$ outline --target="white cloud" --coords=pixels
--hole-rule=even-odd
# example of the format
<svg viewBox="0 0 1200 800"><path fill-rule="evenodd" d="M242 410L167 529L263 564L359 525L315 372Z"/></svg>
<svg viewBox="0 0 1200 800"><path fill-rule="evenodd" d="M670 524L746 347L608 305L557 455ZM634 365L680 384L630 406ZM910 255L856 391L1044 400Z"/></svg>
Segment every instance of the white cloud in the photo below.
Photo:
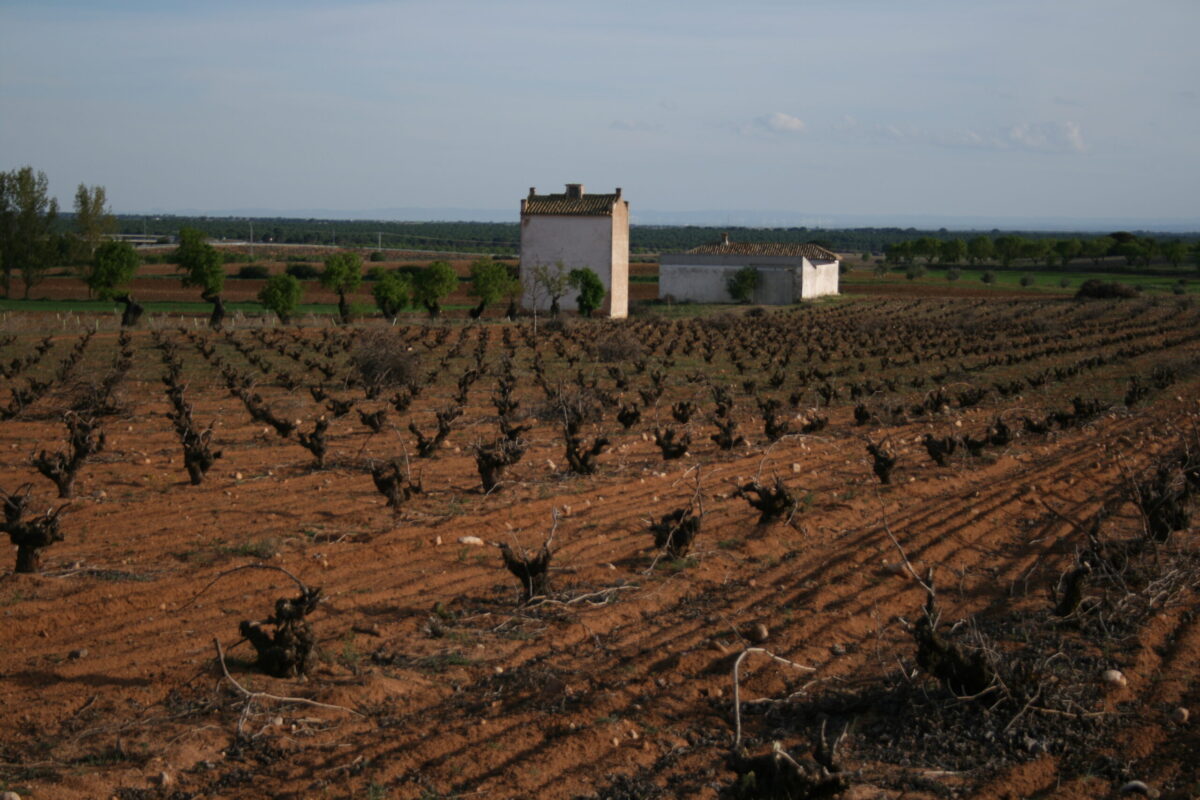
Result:
<svg viewBox="0 0 1200 800"><path fill-rule="evenodd" d="M1080 127L1076 122L1067 121L1035 124L1023 123L1012 126L1007 133L1007 138L1014 146L1028 150L1050 152L1083 152L1085 145Z"/></svg>
<svg viewBox="0 0 1200 800"><path fill-rule="evenodd" d="M780 112L776 112L759 118L754 121L761 127L773 132L783 134L797 134L805 131L806 125L804 121L795 116Z"/></svg>

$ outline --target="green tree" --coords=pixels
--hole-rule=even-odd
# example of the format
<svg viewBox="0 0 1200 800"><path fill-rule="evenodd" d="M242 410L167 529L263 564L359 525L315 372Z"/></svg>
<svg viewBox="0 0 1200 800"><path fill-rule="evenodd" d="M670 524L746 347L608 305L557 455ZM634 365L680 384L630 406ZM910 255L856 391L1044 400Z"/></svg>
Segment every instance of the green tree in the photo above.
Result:
<svg viewBox="0 0 1200 800"><path fill-rule="evenodd" d="M758 288L760 281L760 274L755 267L747 265L739 269L727 279L726 288L731 298L737 303L748 303L753 299L754 291Z"/></svg>
<svg viewBox="0 0 1200 800"><path fill-rule="evenodd" d="M968 258L973 266L990 260L995 256L995 250L992 240L986 236L980 235L972 238L968 243Z"/></svg>
<svg viewBox="0 0 1200 800"><path fill-rule="evenodd" d="M471 312L472 319L480 317L487 306L513 294L518 290L519 280L510 272L508 267L489 258L475 260L470 266L471 284L470 295L479 298L479 303Z"/></svg>
<svg viewBox="0 0 1200 800"><path fill-rule="evenodd" d="M200 230L186 227L179 231L179 244L172 257L182 274L181 282L184 287L199 287L202 291L202 299L213 304L213 310L210 316L210 327L220 329L225 314L224 307L220 294L224 284L225 276L222 257L216 249L206 241L206 237Z"/></svg>
<svg viewBox="0 0 1200 800"><path fill-rule="evenodd" d="M578 310L581 316L590 318L593 312L601 306L607 292L603 283L597 274L589 268L578 268L570 271L568 278L570 285L579 291L576 301Z"/></svg>
<svg viewBox="0 0 1200 800"><path fill-rule="evenodd" d="M389 271L379 275L372 289L372 294L381 313L390 320L394 321L400 312L409 305L411 289L411 284L407 276L399 272Z"/></svg>
<svg viewBox="0 0 1200 800"><path fill-rule="evenodd" d="M87 285L90 291L103 300L112 300L126 293L128 287L141 264L141 260L134 247L127 242L111 240L102 243L96 249L92 259L92 265L87 278Z"/></svg>
<svg viewBox="0 0 1200 800"><path fill-rule="evenodd" d="M346 297L347 292L353 291L360 286L363 278L363 263L361 257L355 252L346 251L331 255L325 259L325 268L320 277L321 286L336 292L339 298L338 305L340 322L347 325L351 320L351 313Z"/></svg>
<svg viewBox="0 0 1200 800"><path fill-rule="evenodd" d="M1164 244L1162 248L1162 253L1165 259L1174 267L1179 267L1187 257L1187 245L1181 240L1177 239L1173 239Z"/></svg>
<svg viewBox="0 0 1200 800"><path fill-rule="evenodd" d="M956 238L940 242L939 261L944 265L950 265L959 264L963 261L967 254L968 248L967 244L961 239Z"/></svg>
<svg viewBox="0 0 1200 800"><path fill-rule="evenodd" d="M1114 239L1108 236L1104 236L1091 239L1083 243L1082 256L1092 259L1094 265L1099 266L1102 259L1108 256L1116 243Z"/></svg>
<svg viewBox="0 0 1200 800"><path fill-rule="evenodd" d="M1054 249L1061 265L1064 269L1068 268L1072 259L1080 255L1083 249L1082 242L1077 238L1056 241L1054 245Z"/></svg>
<svg viewBox="0 0 1200 800"><path fill-rule="evenodd" d="M899 242L885 247L885 259L887 263L894 265L900 265L911 263L914 256L912 242Z"/></svg>
<svg viewBox="0 0 1200 800"><path fill-rule="evenodd" d="M1137 241L1127 241L1115 245L1112 250L1113 254L1126 258L1127 266L1133 266L1145 257L1145 247Z"/></svg>
<svg viewBox="0 0 1200 800"><path fill-rule="evenodd" d="M417 274L413 286L413 302L423 305L432 319L441 315L441 302L458 287L458 278L452 266L446 261L439 260L431 263Z"/></svg>
<svg viewBox="0 0 1200 800"><path fill-rule="evenodd" d="M552 317L557 317L559 310L559 300L570 290L569 275L562 261L558 261L553 264L537 264L532 267L531 272L533 282L532 291L534 308L539 307L543 299L549 300L549 312Z"/></svg>
<svg viewBox="0 0 1200 800"><path fill-rule="evenodd" d="M116 230L116 220L107 205L106 191L103 186L88 187L81 183L77 189L74 202L74 219L76 234L85 251L85 256L89 262L105 237Z"/></svg>
<svg viewBox="0 0 1200 800"><path fill-rule="evenodd" d="M33 286L41 281L57 254L57 244L54 229L58 214L57 200L48 197L48 180L44 172L35 173L30 165L11 172L0 173L0 265L5 296L10 296L12 273L19 268L27 299Z"/></svg>
<svg viewBox="0 0 1200 800"><path fill-rule="evenodd" d="M941 250L941 241L934 237L928 236L919 238L910 244L913 256L923 256L926 260L926 265L931 264L935 258L939 257Z"/></svg>
<svg viewBox="0 0 1200 800"><path fill-rule="evenodd" d="M1013 235L1003 235L996 238L993 243L993 248L997 257L1003 267L1008 268L1014 260L1022 255L1025 240L1021 237Z"/></svg>
<svg viewBox="0 0 1200 800"><path fill-rule="evenodd" d="M1052 264L1055 257L1054 242L1047 239L1023 240L1020 250L1020 257L1030 260L1034 264L1041 263Z"/></svg>
<svg viewBox="0 0 1200 800"><path fill-rule="evenodd" d="M299 304L303 291L303 287L300 281L294 276L281 272L270 277L258 293L258 301L268 310L277 314L281 322L285 324L289 323L292 315Z"/></svg>

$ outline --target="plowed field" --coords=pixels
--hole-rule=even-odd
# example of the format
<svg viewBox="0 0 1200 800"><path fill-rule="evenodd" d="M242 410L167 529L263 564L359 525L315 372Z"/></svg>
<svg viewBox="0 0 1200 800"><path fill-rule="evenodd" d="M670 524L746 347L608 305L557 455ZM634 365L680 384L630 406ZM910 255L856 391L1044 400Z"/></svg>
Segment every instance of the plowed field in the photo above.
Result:
<svg viewBox="0 0 1200 800"><path fill-rule="evenodd" d="M1200 313L1186 302L857 298L837 305L691 320L574 321L563 327L503 323L351 328L145 328L120 336L110 319L28 320L0 335L0 489L14 498L27 483L26 521L60 506L61 540L41 550L40 574L14 574L11 553L0 567L0 787L34 798L331 798L1105 797L1135 779L1167 798L1199 795L1200 545L1190 520L1200 468ZM308 620L317 642L303 677L265 675L238 624L266 620L298 586L277 567L322 593ZM68 452L66 414L97 421L104 447L81 465L69 500L30 463L40 450ZM219 457L198 486L190 484L166 382L171 376L199 431L210 426ZM548 590L527 600L496 545L534 555L551 534ZM649 525L677 508L700 521L687 553L658 550ZM475 452L497 443L503 423L519 456L484 493ZM369 470L388 464L420 490L389 509ZM563 438L569 423L585 450L603 435L592 475L572 471ZM773 519L751 507L752 483L785 490ZM422 459L417 438L433 438L437 413L461 405L439 447ZM395 358L382 387L364 382L359 363ZM323 468L298 436L315 434L328 421ZM666 460L655 438L690 438L684 456ZM951 674L955 657L980 668L982 686ZM742 440L723 450L713 436L731 418ZM770 794L772 746L777 766L793 794ZM926 435L954 447L940 467L927 450ZM371 433L359 412L387 411L381 432ZM498 414L504 381L516 406ZM296 431L280 436L261 410Z"/></svg>

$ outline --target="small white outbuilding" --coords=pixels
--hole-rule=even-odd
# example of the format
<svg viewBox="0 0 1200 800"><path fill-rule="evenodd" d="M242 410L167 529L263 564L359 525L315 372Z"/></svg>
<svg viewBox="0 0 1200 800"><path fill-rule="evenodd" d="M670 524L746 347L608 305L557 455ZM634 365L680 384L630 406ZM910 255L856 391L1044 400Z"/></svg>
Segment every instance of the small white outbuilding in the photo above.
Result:
<svg viewBox="0 0 1200 800"><path fill-rule="evenodd" d="M728 289L728 281L739 270L749 266L757 270L759 277L753 300L756 304L785 305L804 299L839 294L839 260L836 253L814 244L732 242L724 233L720 242L699 246L683 253L663 254L660 261L659 284L659 299L670 298L677 302L720 303L733 301Z"/></svg>

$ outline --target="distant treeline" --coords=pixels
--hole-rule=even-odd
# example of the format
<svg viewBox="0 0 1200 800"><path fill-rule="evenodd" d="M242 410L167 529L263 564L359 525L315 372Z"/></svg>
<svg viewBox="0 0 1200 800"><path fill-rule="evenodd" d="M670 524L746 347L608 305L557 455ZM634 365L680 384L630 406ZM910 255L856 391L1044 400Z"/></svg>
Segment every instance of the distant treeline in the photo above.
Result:
<svg viewBox="0 0 1200 800"><path fill-rule="evenodd" d="M252 227L255 243L330 245L493 254L507 257L518 253L520 236L518 223L361 221L281 218L252 218L120 215L117 219L120 233L173 238L183 226L195 228L215 239L250 240ZM870 228L832 229L797 227L765 228L702 226L632 226L630 232L632 253L639 254L680 251L719 240L722 233L729 233L733 241L773 243L815 243L839 252L882 254L891 245L927 238L940 241L969 240L983 234L992 239L1002 234L998 231L971 232L906 228ZM1003 233L1031 240L1088 239L1096 236L1069 231L1053 232L1016 231ZM1200 235L1161 236L1159 241L1180 240L1192 245ZM59 223L66 230L72 226L71 214L60 214Z"/></svg>
<svg viewBox="0 0 1200 800"><path fill-rule="evenodd" d="M1047 236L1036 238L1014 234L1004 234L993 237L976 235L966 239L957 237L943 238L927 235L890 244L885 249L887 263L897 265L930 265L935 262L948 266L964 264L995 264L1008 269L1019 261L1035 266L1069 268L1076 259L1090 260L1097 267L1106 259L1116 257L1124 259L1126 267L1144 269L1154 263L1166 263L1177 268L1187 262L1200 262L1200 246L1193 238L1181 237L1159 238L1127 232L1115 232L1107 235L1082 238L1073 235L1062 238Z"/></svg>

